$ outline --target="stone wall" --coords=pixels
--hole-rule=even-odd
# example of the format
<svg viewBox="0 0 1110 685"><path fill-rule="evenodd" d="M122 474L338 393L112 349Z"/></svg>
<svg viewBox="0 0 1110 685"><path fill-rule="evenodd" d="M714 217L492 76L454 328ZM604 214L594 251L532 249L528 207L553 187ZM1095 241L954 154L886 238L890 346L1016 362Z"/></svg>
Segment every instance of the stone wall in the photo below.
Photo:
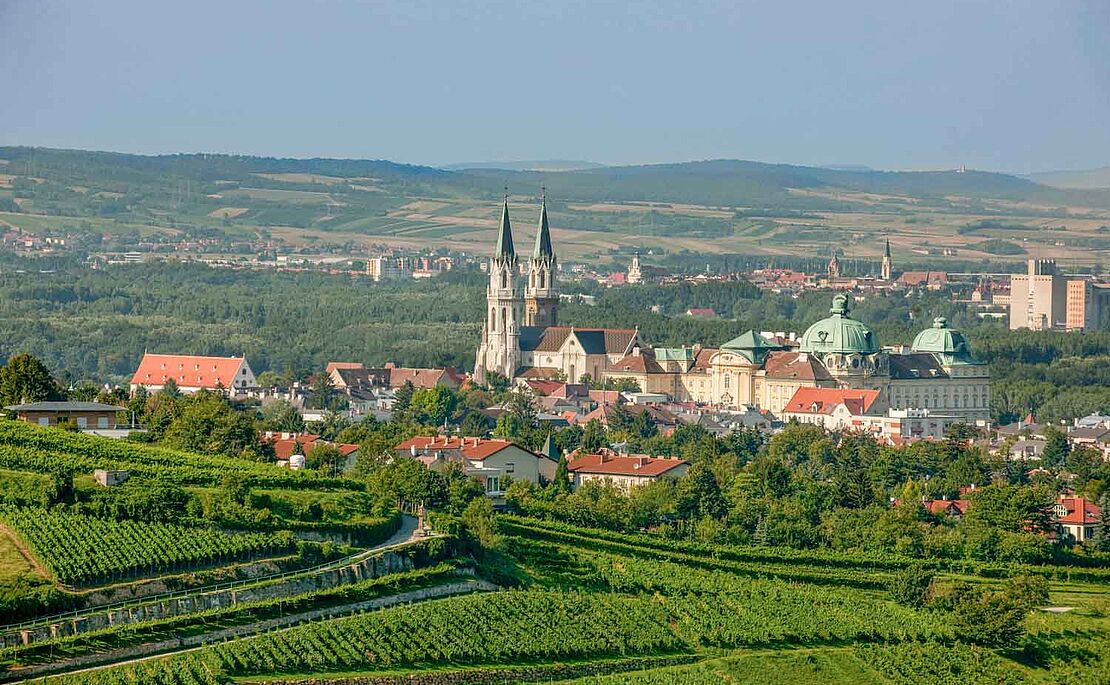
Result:
<svg viewBox="0 0 1110 685"><path fill-rule="evenodd" d="M402 550L376 554L348 566L318 572L312 575L288 578L253 586L231 588L200 593L177 598L89 614L27 629L0 634L0 648L20 645L132 623L233 606L237 604L291 596L335 587L413 569L413 562L409 554Z"/></svg>
<svg viewBox="0 0 1110 685"><path fill-rule="evenodd" d="M80 669L101 664L107 664L164 653L192 651L209 644L290 627L297 624L426 600L473 592L497 590L496 586L479 579L470 579L391 595L342 606L325 608L256 622L192 636L123 648L103 653L88 655L54 663L28 667L14 672L0 673L0 682L28 678Z"/></svg>

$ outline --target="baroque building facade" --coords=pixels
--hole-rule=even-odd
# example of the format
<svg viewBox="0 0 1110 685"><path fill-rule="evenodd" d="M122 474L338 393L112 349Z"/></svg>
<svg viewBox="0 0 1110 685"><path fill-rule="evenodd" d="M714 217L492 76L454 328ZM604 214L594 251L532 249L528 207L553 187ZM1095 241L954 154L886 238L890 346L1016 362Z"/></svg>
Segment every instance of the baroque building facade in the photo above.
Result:
<svg viewBox="0 0 1110 685"><path fill-rule="evenodd" d="M988 366L974 357L964 336L940 317L916 336L909 350L884 349L869 326L851 316L852 297L841 292L834 297L828 316L810 325L797 342L769 339L751 330L715 348L700 347L652 348L642 340L637 329L582 328L558 325L558 263L551 239L545 198L542 205L532 254L524 265L515 252L507 196L501 210L496 247L488 263L487 313L476 355L475 382L486 385L495 373L508 379L548 378L579 382L585 379L631 379L645 392L665 394L676 401L701 403L727 409L755 406L778 415L801 388L832 388L879 391L877 407L899 410L918 410L970 422L989 419L990 383ZM840 269L835 254L830 264L830 275Z"/></svg>

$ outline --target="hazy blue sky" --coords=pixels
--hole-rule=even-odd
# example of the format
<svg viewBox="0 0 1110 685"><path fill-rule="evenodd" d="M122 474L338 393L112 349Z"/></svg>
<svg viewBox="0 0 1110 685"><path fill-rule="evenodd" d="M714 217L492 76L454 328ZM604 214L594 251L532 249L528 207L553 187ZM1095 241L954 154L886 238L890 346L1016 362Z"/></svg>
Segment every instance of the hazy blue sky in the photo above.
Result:
<svg viewBox="0 0 1110 685"><path fill-rule="evenodd" d="M728 158L811 164L864 164L885 168L973 168L1025 171L1110 165L1110 1L819 1L479 2L461 0L375 2L243 1L0 0L0 143L144 152L208 151L289 156L370 157L417 163L554 158L626 163Z"/></svg>

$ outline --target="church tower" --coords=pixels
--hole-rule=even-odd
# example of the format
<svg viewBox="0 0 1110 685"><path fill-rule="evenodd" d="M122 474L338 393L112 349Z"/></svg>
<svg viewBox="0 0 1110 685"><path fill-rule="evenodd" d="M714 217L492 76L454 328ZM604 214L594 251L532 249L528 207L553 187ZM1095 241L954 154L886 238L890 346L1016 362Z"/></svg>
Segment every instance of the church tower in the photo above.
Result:
<svg viewBox="0 0 1110 685"><path fill-rule="evenodd" d="M827 266L827 273L830 280L836 279L840 277L840 265L838 257L835 250L834 250L831 258Z"/></svg>
<svg viewBox="0 0 1110 685"><path fill-rule="evenodd" d="M475 377L478 383L487 383L486 372L496 372L510 379L515 375L521 356L519 343L523 304L519 264L514 248L506 193L501 215L495 251L488 264L487 318L483 327L482 341L476 355Z"/></svg>
<svg viewBox="0 0 1110 685"><path fill-rule="evenodd" d="M892 257L888 238L885 243L885 250L881 265L881 278L885 281L892 281Z"/></svg>
<svg viewBox="0 0 1110 685"><path fill-rule="evenodd" d="M544 193L535 244L529 265L529 273L525 291L525 326L545 327L557 325L558 294L556 280L557 261L552 246Z"/></svg>

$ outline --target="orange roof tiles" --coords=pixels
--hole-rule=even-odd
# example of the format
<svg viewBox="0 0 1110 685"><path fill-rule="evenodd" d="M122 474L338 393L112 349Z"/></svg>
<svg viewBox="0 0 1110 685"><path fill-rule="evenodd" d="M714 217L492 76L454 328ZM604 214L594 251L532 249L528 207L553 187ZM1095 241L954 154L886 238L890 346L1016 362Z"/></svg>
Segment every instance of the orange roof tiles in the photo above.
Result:
<svg viewBox="0 0 1110 685"><path fill-rule="evenodd" d="M571 455L572 459L568 461L567 467L571 472L621 476L657 477L687 464L684 460L653 457L645 455L620 455L607 449L603 449L597 454L581 454L577 451Z"/></svg>
<svg viewBox="0 0 1110 685"><path fill-rule="evenodd" d="M842 404L847 407L852 414L864 414L874 405L880 394L878 390L803 387L798 389L784 408L784 413L806 413L829 414L838 406Z"/></svg>
<svg viewBox="0 0 1110 685"><path fill-rule="evenodd" d="M1093 503L1087 501L1081 497L1059 497L1056 504L1066 509L1066 515L1056 517L1057 522L1063 524L1084 525L1097 524L1100 519L1101 511L1100 507Z"/></svg>
<svg viewBox="0 0 1110 685"><path fill-rule="evenodd" d="M450 437L438 436L416 436L397 445L394 449L399 452L411 452L414 447L418 451L449 451L458 452L467 459L481 461L509 447L516 446L527 452L531 451L508 440L467 437Z"/></svg>
<svg viewBox="0 0 1110 685"><path fill-rule="evenodd" d="M223 357L151 354L144 355L131 380L132 384L139 385L162 386L171 378L178 387L214 389L219 385L228 389L234 387L236 376L245 362L243 357Z"/></svg>

